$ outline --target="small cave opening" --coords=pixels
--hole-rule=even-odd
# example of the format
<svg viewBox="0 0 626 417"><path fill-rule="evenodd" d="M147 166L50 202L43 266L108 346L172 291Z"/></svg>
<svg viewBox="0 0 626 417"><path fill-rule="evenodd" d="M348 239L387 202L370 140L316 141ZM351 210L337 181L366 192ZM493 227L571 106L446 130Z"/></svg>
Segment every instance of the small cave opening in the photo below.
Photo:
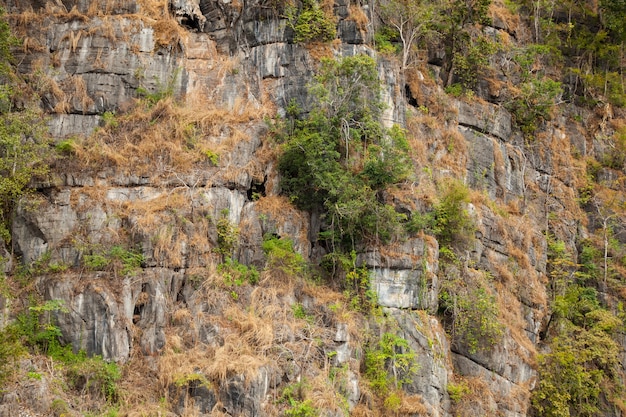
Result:
<svg viewBox="0 0 626 417"><path fill-rule="evenodd" d="M184 292L186 285L186 281L183 281L179 289L176 294L176 302L186 302L184 294Z"/></svg>
<svg viewBox="0 0 626 417"><path fill-rule="evenodd" d="M148 287L147 283L143 283L142 286L141 291L136 300L133 312L132 320L133 324L137 324L140 320L145 306L149 300Z"/></svg>
<svg viewBox="0 0 626 417"><path fill-rule="evenodd" d="M178 18L179 24L184 27L190 30L195 31L201 32L202 30L199 19L198 18L194 16L190 16L185 14L185 15L180 16L179 14Z"/></svg>
<svg viewBox="0 0 626 417"><path fill-rule="evenodd" d="M405 97L406 99L408 104L414 107L419 107L417 100L413 95L411 90L408 84L405 84Z"/></svg>
<svg viewBox="0 0 626 417"><path fill-rule="evenodd" d="M182 26L190 30L200 32L204 29L201 25L199 17L196 15L185 13L181 10L176 8L170 3L169 9L171 14L175 16L178 23Z"/></svg>
<svg viewBox="0 0 626 417"><path fill-rule="evenodd" d="M257 181L253 180L250 187L247 191L247 198L251 201L255 201L262 197L265 197L266 193L266 186L265 186L267 179L266 175L262 181Z"/></svg>

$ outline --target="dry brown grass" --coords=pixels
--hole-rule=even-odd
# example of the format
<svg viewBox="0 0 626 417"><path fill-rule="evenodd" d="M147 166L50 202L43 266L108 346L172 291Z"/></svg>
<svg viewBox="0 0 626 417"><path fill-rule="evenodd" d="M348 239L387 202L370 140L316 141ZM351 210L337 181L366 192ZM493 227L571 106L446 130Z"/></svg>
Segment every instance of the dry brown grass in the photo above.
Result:
<svg viewBox="0 0 626 417"><path fill-rule="evenodd" d="M306 214L295 208L295 207L286 196L268 195L257 200L256 205L257 210L261 213L267 215L270 220L276 223L276 225L284 225L285 223L289 223L297 225L302 225L300 235L292 237L300 243L308 242L308 234Z"/></svg>
<svg viewBox="0 0 626 417"><path fill-rule="evenodd" d="M369 20L367 16L361 7L355 4L351 4L349 7L349 15L348 19L356 23L358 29L363 31L366 30L369 24Z"/></svg>
<svg viewBox="0 0 626 417"><path fill-rule="evenodd" d="M224 345L216 349L215 354L206 370L207 375L214 381L224 382L229 377L236 375L243 375L246 381L252 381L258 374L259 368L267 363L267 358L258 355L255 348L249 345L241 338L235 335L230 335L224 338Z"/></svg>
<svg viewBox="0 0 626 417"><path fill-rule="evenodd" d="M418 415L419 416L429 416L428 409L424 404L422 397L419 395L410 395L404 392L405 391L400 391L401 399L402 402L398 411L402 414L412 416Z"/></svg>
<svg viewBox="0 0 626 417"><path fill-rule="evenodd" d="M512 12L510 8L506 6L504 1L500 0L496 0L490 4L489 11L490 17L493 19L497 19L503 22L506 26L507 31L510 33L516 33L520 28L520 14Z"/></svg>
<svg viewBox="0 0 626 417"><path fill-rule="evenodd" d="M172 18L164 18L158 20L151 25L154 30L155 45L158 47L166 47L179 45L183 45L186 41L188 34L186 30L182 27Z"/></svg>
<svg viewBox="0 0 626 417"><path fill-rule="evenodd" d="M27 29L35 25L39 25L43 22L45 14L40 13L33 10L32 5L27 8L19 13L8 14L7 17L10 23L13 30L18 32L15 34L25 34Z"/></svg>
<svg viewBox="0 0 626 417"><path fill-rule="evenodd" d="M140 5L141 11L140 9L141 14L145 15L153 19L157 19L166 17L169 15L168 6L168 0L139 0L138 3Z"/></svg>

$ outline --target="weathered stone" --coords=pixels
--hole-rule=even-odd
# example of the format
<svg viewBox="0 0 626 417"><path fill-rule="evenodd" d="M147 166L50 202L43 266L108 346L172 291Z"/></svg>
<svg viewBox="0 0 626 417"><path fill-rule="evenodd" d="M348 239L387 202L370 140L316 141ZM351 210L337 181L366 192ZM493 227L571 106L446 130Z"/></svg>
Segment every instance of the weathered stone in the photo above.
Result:
<svg viewBox="0 0 626 417"><path fill-rule="evenodd" d="M123 363L129 358L131 339L129 326L131 322L130 317L125 315L114 294L97 280L93 280L82 284L80 292L76 292L73 280L69 279L55 279L41 282L41 284L45 291L47 299L62 300L68 312L59 311L55 313L57 323L62 333L62 341L72 345L75 351L84 350L91 355L101 355L104 359Z"/></svg>
<svg viewBox="0 0 626 417"><path fill-rule="evenodd" d="M411 376L411 381L406 388L407 392L420 395L425 403L429 406L430 414L434 417L441 417L448 416L449 402L447 390L450 371L447 365L449 348L446 334L436 318L423 313L401 310L387 309L397 321L400 331L399 336L407 340L411 349L415 352L415 356L418 362L418 366L415 374Z"/></svg>
<svg viewBox="0 0 626 417"><path fill-rule="evenodd" d="M366 266L372 272L371 287L376 292L378 303L382 306L389 307L415 309L434 309L437 301L437 291L438 247L433 239L427 241L417 238L413 238L392 247L387 247L362 253L357 256L357 262Z"/></svg>
<svg viewBox="0 0 626 417"><path fill-rule="evenodd" d="M217 403L217 396L215 392L211 387L207 385L207 379L199 370L187 381L180 381L169 386L169 395L174 409L178 415L183 415L190 412L189 408L203 415L209 415Z"/></svg>
<svg viewBox="0 0 626 417"><path fill-rule="evenodd" d="M494 105L489 103L484 103L480 104L475 101L471 104L463 101L457 101L456 106L458 110L458 123L463 126L466 126L484 133L492 135L504 141L509 141L512 133L511 120L511 114L501 106Z"/></svg>
<svg viewBox="0 0 626 417"><path fill-rule="evenodd" d="M263 367L259 369L258 375L254 379L247 381L241 376L236 376L229 379L223 384L220 385L219 394L219 398L226 412L233 416L252 417L265 415L262 410L261 404L264 399L269 387L269 375L267 369Z"/></svg>

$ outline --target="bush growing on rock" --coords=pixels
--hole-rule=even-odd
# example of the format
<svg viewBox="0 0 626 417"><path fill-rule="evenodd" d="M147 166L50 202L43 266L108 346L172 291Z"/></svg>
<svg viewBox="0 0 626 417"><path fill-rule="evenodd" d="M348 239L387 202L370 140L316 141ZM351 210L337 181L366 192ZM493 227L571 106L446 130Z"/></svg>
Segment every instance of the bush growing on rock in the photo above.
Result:
<svg viewBox="0 0 626 417"><path fill-rule="evenodd" d="M281 188L299 208L324 214L325 232L323 236L332 250L352 249L361 242L386 242L397 236L400 223L406 218L381 201L378 193L390 185L404 180L409 175L411 164L408 155L408 146L402 130L396 127L389 130L385 129L378 117L383 105L380 95L380 86L375 61L367 56L361 55L337 60L323 60L319 72L310 88L310 93L315 99L313 107L307 117L302 120L293 119L293 129L287 132L278 166L282 177Z"/></svg>

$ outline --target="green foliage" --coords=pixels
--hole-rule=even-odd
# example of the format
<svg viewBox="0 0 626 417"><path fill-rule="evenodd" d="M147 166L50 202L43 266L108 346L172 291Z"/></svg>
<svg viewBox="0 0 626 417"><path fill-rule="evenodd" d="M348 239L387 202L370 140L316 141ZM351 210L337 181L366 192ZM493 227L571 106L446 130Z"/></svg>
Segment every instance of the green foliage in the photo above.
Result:
<svg viewBox="0 0 626 417"><path fill-rule="evenodd" d="M11 52L11 47L17 45L17 39L12 34L8 23L5 18L5 11L3 7L0 7L0 74L5 75L12 71L10 65L14 59Z"/></svg>
<svg viewBox="0 0 626 417"><path fill-rule="evenodd" d="M449 395L451 401L458 404L470 393L470 389L468 385L463 381L457 383L449 383L447 386L447 391Z"/></svg>
<svg viewBox="0 0 626 417"><path fill-rule="evenodd" d="M373 312L377 305L377 296L374 290L371 289L370 280L371 279L369 270L365 266L357 267L355 251L351 251L349 261L347 256L343 256L342 263L342 270L346 271L346 286L350 301L350 306L352 310L367 313Z"/></svg>
<svg viewBox="0 0 626 417"><path fill-rule="evenodd" d="M621 170L625 167L626 163L626 126L622 126L616 130L612 137L606 139L606 143L608 150L604 154L599 157L600 163L604 166L612 169Z"/></svg>
<svg viewBox="0 0 626 417"><path fill-rule="evenodd" d="M279 269L291 276L297 276L303 274L306 269L306 262L301 254L294 251L292 240L287 238L281 238L271 235L266 235L261 246L267 258L267 263L266 267L270 269Z"/></svg>
<svg viewBox="0 0 626 417"><path fill-rule="evenodd" d="M576 275L576 264L573 262L571 254L566 247L564 242L559 240L555 240L552 236L548 236L548 270L550 278L550 289L553 300L558 296L562 296L573 282Z"/></svg>
<svg viewBox="0 0 626 417"><path fill-rule="evenodd" d="M176 84L181 71L181 69L177 68L173 75L169 79L166 84L163 84L157 79L156 86L153 91L143 86L138 87L135 91L140 98L144 99L148 106L152 106L160 101L173 96L174 94ZM113 114L109 112L102 116L106 124L107 120L112 122L112 127L116 127L117 123ZM111 116L104 116L109 113Z"/></svg>
<svg viewBox="0 0 626 417"><path fill-rule="evenodd" d="M66 139L57 143L55 146L56 151L60 154L65 155L71 155L75 154L76 150L76 144L74 140L72 139Z"/></svg>
<svg viewBox="0 0 626 417"><path fill-rule="evenodd" d="M224 209L221 213L220 217L216 224L217 236L217 247L215 250L217 253L222 255L224 259L233 256L239 237L239 229L233 224L232 224L228 218L228 210Z"/></svg>
<svg viewBox="0 0 626 417"><path fill-rule="evenodd" d="M394 42L396 38L397 34L388 26L381 26L378 30L374 35L374 44L377 51L383 54L388 54L393 55L399 52L399 48Z"/></svg>
<svg viewBox="0 0 626 417"><path fill-rule="evenodd" d="M545 333L548 346L546 353L539 356L539 383L532 396L532 403L538 415L552 417L591 416L604 415L604 408L621 395L621 382L619 376L621 348L616 340L624 325L618 313L614 314L603 307L593 286L601 279L600 269L595 263L603 255L588 241L582 241L579 257L580 264L573 263L570 251L562 241L548 237L548 263L553 298L551 303L552 315Z"/></svg>
<svg viewBox="0 0 626 417"><path fill-rule="evenodd" d="M320 6L316 0L303 0L301 10L294 6L287 6L285 12L286 17L288 21L287 25L294 31L294 40L296 43L319 42L329 42L336 38L336 26L333 17L328 15Z"/></svg>
<svg viewBox="0 0 626 417"><path fill-rule="evenodd" d="M465 36L459 36L455 44L457 49L454 53L452 60L452 66L457 80L465 91L474 89L477 83L479 74L483 72L489 66L489 59L497 50L496 43L489 40L484 36L480 36L476 39L472 39L469 35Z"/></svg>
<svg viewBox="0 0 626 417"><path fill-rule="evenodd" d="M140 268L145 260L143 255L139 252L131 249L126 249L116 244L107 251L96 251L91 254L85 254L82 259L85 266L89 269L99 271L112 270L116 276L120 274L123 276L134 276Z"/></svg>
<svg viewBox="0 0 626 417"><path fill-rule="evenodd" d="M418 50L426 48L429 40L436 39L439 35L437 31L437 25L440 20L439 14L444 6L441 2L436 2L429 0L391 0L377 5L379 17L384 24L383 29L378 33L377 46L378 50L382 46L389 50L391 45L387 40L394 40L398 45L397 49L401 54L401 66L403 70L417 63Z"/></svg>
<svg viewBox="0 0 626 417"><path fill-rule="evenodd" d="M66 313L69 311L65 306L63 300L49 300L42 304L37 304L30 307L27 312L23 312L18 315L16 321L11 327L10 331L14 333L25 346L45 354L59 346L58 340L61 335L61 331L53 321L53 313Z"/></svg>
<svg viewBox="0 0 626 417"><path fill-rule="evenodd" d="M454 341L468 350L472 354L482 349L488 349L500 341L504 333L504 327L498 320L499 312L496 302L495 296L491 295L484 287L472 288L463 288L457 283L445 283L446 288L441 291L439 301L439 308L446 316L451 317L451 324L449 330Z"/></svg>
<svg viewBox="0 0 626 417"><path fill-rule="evenodd" d="M446 86L444 90L448 94L458 98L462 97L465 93L465 91L462 84L458 83L453 83L453 84Z"/></svg>
<svg viewBox="0 0 626 417"><path fill-rule="evenodd" d="M103 123L105 127L113 128L113 129L118 127L119 126L119 122L116 117L115 113L108 111L104 112L101 117Z"/></svg>
<svg viewBox="0 0 626 417"><path fill-rule="evenodd" d="M600 415L600 396L615 397L618 384L617 373L620 361L620 346L612 337L623 322L609 312L601 308L588 289L575 288L572 293L577 295L572 297L568 295L559 300L561 312L557 321L558 334L550 340L550 352L539 356L539 385L533 393L532 402L535 409L542 415L549 417L592 416ZM580 307L571 303L583 300ZM568 316L574 319L579 325L569 320ZM580 299L581 292L585 298Z"/></svg>
<svg viewBox="0 0 626 417"><path fill-rule="evenodd" d="M9 227L12 210L19 199L30 191L28 185L35 178L42 177L48 173L48 167L45 163L50 153L49 141L46 135L46 126L38 112L31 110L25 110L18 112L12 112L0 114L0 236L6 242L10 242Z"/></svg>
<svg viewBox="0 0 626 417"><path fill-rule="evenodd" d="M177 375L174 380L174 384L178 387L187 387L191 383L198 383L203 386L208 387L212 387L210 382L205 375L198 373L193 372L189 374Z"/></svg>
<svg viewBox="0 0 626 417"><path fill-rule="evenodd" d="M235 259L227 257L224 262L218 265L217 270L224 278L226 284L240 286L246 283L246 282L252 285L258 283L259 277L259 271L253 266L248 266L240 263Z"/></svg>
<svg viewBox="0 0 626 417"><path fill-rule="evenodd" d="M506 104L507 109L511 111L514 117L515 124L520 128L527 138L532 137L540 123L551 119L552 110L563 93L561 83L548 78L540 78L532 77L520 85L519 94Z"/></svg>
<svg viewBox="0 0 626 417"><path fill-rule="evenodd" d="M466 205L469 201L469 191L467 187L459 181L449 180L444 183L440 188L443 194L439 202L435 204L431 222L430 229L434 234L442 247L462 246L472 239L475 228L474 223L472 219L465 208Z"/></svg>
<svg viewBox="0 0 626 417"><path fill-rule="evenodd" d="M315 417L319 416L319 411L312 404L312 400L303 398L307 387L304 382L299 382L287 386L283 391L279 402L285 403L290 407L283 412L286 417Z"/></svg>
<svg viewBox="0 0 626 417"><path fill-rule="evenodd" d="M373 389L381 395L387 396L392 389L400 389L402 385L410 382L412 377L418 371L418 366L415 353L410 347L406 340L392 333L384 333L376 345L366 349L364 358L365 364L365 375Z"/></svg>
<svg viewBox="0 0 626 417"><path fill-rule="evenodd" d="M52 357L62 363L62 368L69 383L71 388L79 392L88 394L94 397L103 399L110 403L117 403L119 400L119 390L117 383L121 377L121 371L118 365L113 362L110 363L105 361L99 356L88 357L84 351L73 353L70 347L66 346L57 350Z"/></svg>
<svg viewBox="0 0 626 417"><path fill-rule="evenodd" d="M446 56L450 58L443 64L448 76L446 86L458 83L465 91L475 88L478 76L487 66L490 55L496 51L496 44L481 33L476 34L472 29L478 25L485 25L490 24L490 18L488 12L491 0L479 0L467 3L463 0L452 0L440 9L440 19L437 25L437 31L441 34L445 46Z"/></svg>
<svg viewBox="0 0 626 417"><path fill-rule="evenodd" d="M303 320L310 324L313 324L314 318L314 317L307 313L305 308L304 307L301 303L296 303L291 306L291 307L295 318Z"/></svg>
<svg viewBox="0 0 626 417"><path fill-rule="evenodd" d="M303 120L292 119L292 129L287 132L278 166L281 176L281 188L299 208L324 213L328 228L322 236L334 250L351 250L357 243L365 240L369 241L386 242L401 232L401 223L406 217L395 212L392 207L380 202L376 195L391 184L404 180L409 174L411 165L407 153L408 146L403 131L396 127L390 130L385 129L378 118L381 110L380 87L375 60L366 56L352 56L338 61L326 59L322 61L322 67L310 89L315 101L307 119Z"/></svg>
<svg viewBox="0 0 626 417"><path fill-rule="evenodd" d="M204 153L207 158L211 163L214 166L218 166L219 164L219 154L209 149L208 149L204 151Z"/></svg>
<svg viewBox="0 0 626 417"><path fill-rule="evenodd" d="M0 78L2 82L0 88L0 238L9 243L11 239L10 234L10 223L12 211L21 197L30 191L28 187L33 179L45 176L48 171L46 160L51 153L45 120L36 106L24 108L19 111L13 111L11 103L16 100L24 100L24 90L17 87L18 76L11 66L13 60L10 49L16 42L4 17L4 9L0 8Z"/></svg>
<svg viewBox="0 0 626 417"><path fill-rule="evenodd" d="M623 54L625 43L624 19L626 15L626 7L622 0L601 0L595 8L584 2L526 2L533 10L533 22L535 42L557 52L552 56L562 56L566 72L572 81L569 90L572 100L591 106L608 103L618 106L626 106L626 90L624 89Z"/></svg>
<svg viewBox="0 0 626 417"><path fill-rule="evenodd" d="M10 325L0 330L0 391L7 381L15 371L19 360L26 352L26 350L20 340L19 335L14 325Z"/></svg>

